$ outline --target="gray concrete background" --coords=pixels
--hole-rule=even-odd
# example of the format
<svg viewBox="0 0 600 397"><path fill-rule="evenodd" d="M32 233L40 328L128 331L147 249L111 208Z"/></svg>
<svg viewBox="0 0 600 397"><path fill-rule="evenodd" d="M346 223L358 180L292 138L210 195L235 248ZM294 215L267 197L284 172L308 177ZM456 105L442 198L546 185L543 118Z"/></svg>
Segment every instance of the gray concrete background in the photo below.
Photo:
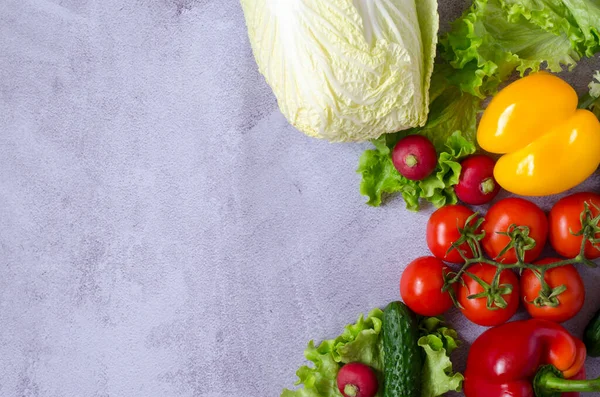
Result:
<svg viewBox="0 0 600 397"><path fill-rule="evenodd" d="M333 337L359 314L398 298L397 281L405 263L428 252L423 238L430 209L416 214L406 212L400 199L378 209L367 207L358 192L358 176L354 171L365 144L331 144L306 137L288 126L252 58L240 6L236 0L2 0L0 12L0 396L19 397L277 396L282 388L293 384L307 340ZM600 272L583 270L589 293L585 311L567 326L578 334L598 305ZM466 323L455 311L448 317L468 342L482 330ZM598 60L581 65L569 78L582 90ZM446 22L461 12L464 1L441 1L442 18ZM599 188L597 176L577 190ZM457 355L459 369L464 365L465 347ZM593 374L599 374L598 362L588 362ZM548 210L554 198L539 202Z"/></svg>

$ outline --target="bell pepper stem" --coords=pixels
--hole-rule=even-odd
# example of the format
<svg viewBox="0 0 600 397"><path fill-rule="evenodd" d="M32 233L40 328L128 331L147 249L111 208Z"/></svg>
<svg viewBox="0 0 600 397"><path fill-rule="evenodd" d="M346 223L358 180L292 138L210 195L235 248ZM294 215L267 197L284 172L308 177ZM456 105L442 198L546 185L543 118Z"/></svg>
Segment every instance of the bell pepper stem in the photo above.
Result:
<svg viewBox="0 0 600 397"><path fill-rule="evenodd" d="M571 380L562 378L559 372L554 368L549 368L548 367L540 369L534 381L537 396L552 396L556 393L573 392L589 392L600 391L600 378L589 380Z"/></svg>
<svg viewBox="0 0 600 397"><path fill-rule="evenodd" d="M563 379L556 377L551 377L547 379L546 387L551 390L555 391L564 392L587 392L600 391L600 378L595 379L591 380L573 380Z"/></svg>

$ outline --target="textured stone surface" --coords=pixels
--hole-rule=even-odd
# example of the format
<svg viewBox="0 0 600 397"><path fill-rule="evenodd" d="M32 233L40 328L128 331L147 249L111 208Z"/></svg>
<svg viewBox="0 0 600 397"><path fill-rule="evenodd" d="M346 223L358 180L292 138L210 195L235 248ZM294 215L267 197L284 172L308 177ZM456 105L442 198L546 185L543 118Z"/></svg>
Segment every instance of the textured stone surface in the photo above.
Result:
<svg viewBox="0 0 600 397"><path fill-rule="evenodd" d="M276 396L283 387L292 385L307 340L332 337L359 314L398 298L397 280L405 263L428 252L423 238L429 209L416 214L406 212L400 199L376 210L365 205L357 190L359 177L353 172L365 144L331 144L305 137L286 124L252 57L239 4L234 0L2 0L0 10L0 395L57 397L238 396ZM598 305L600 273L583 269L589 293L585 311L568 327L579 333ZM482 331L452 313L450 319L468 342ZM590 78L593 62L588 62L568 77L581 89ZM441 1L444 21L459 14L464 1ZM598 189L597 177L579 189ZM598 374L599 365L589 362L593 374ZM552 199L540 202L548 210Z"/></svg>

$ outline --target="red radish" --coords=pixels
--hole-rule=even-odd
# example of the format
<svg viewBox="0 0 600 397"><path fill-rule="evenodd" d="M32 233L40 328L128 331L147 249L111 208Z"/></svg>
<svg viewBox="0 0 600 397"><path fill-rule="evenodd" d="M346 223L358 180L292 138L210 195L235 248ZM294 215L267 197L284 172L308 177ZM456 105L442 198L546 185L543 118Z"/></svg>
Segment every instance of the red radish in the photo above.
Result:
<svg viewBox="0 0 600 397"><path fill-rule="evenodd" d="M419 135L410 135L401 139L395 146L392 152L392 160L395 167L401 175L412 180L423 180L433 172L437 165L437 155L434 146L426 137Z"/></svg>
<svg viewBox="0 0 600 397"><path fill-rule="evenodd" d="M337 378L337 385L340 392L344 397L373 397L377 393L378 387L378 383L377 378L373 370L368 366L361 363L356 362L352 363L349 363L343 366L338 373Z"/></svg>
<svg viewBox="0 0 600 397"><path fill-rule="evenodd" d="M493 173L495 162L493 159L485 155L473 155L462 161L461 165L462 169L458 184L455 187L455 191L459 199L466 204L477 205L488 203L496 196L500 189L500 187L494 178Z"/></svg>

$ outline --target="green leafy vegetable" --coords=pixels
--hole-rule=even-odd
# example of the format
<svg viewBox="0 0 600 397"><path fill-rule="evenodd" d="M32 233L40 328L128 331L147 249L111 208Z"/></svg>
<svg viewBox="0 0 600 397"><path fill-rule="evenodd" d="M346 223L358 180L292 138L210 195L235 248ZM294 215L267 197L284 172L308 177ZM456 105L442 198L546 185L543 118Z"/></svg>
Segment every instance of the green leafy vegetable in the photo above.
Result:
<svg viewBox="0 0 600 397"><path fill-rule="evenodd" d="M395 143L389 145L388 136L383 136L374 142L376 149L365 151L360 160L358 172L362 174L361 193L369 197L368 204L377 206L381 204L383 195L397 192L401 193L409 210L415 211L419 209L419 198L423 199L432 203L437 207L457 203L457 198L452 187L458 183L461 169L459 160L475 152L474 144L463 136L459 130L446 139L445 150L439 154L438 165L433 174L421 181L412 181L402 176L394 167L391 157L391 148Z"/></svg>
<svg viewBox="0 0 600 397"><path fill-rule="evenodd" d="M368 150L364 152L360 159L358 170L362 175L362 179L360 187L361 193L369 197L368 204L374 206L380 206L383 194L388 193L401 192L409 208L418 208L418 186L414 183L398 173L393 164L390 153L390 149L384 144L376 142L376 150ZM413 199L417 196L417 200Z"/></svg>
<svg viewBox="0 0 600 397"><path fill-rule="evenodd" d="M351 362L360 362L370 366L376 371L380 384L384 382L383 365L383 356L381 332L383 313L380 309L373 309L365 319L361 314L356 323L347 325L341 335L334 339L322 341L317 348L311 340L305 352L305 356L314 366L302 366L297 372L298 380L295 384L303 386L296 390L284 390L281 397L342 397L337 388L336 381L338 372L342 365ZM455 330L447 327L441 318L423 318L420 323L420 331L421 337L418 343L423 349L425 360L422 382L423 386L423 397L434 397L439 396L449 391L461 391L463 376L459 373L452 373L452 364L448 356L458 347L458 336ZM381 387L376 396L380 397L383 392Z"/></svg>
<svg viewBox="0 0 600 397"><path fill-rule="evenodd" d="M532 6L522 6L523 1L499 0L476 0L473 5L463 17L454 22L452 31L441 42L443 47L440 59L449 61L455 70L450 71L448 78L451 82L459 86L461 90L483 98L496 92L499 85L505 81L517 70L522 76L526 71L538 71L545 63L549 70L557 72L562 70L562 66L572 66L579 58L579 54L573 49L568 35L555 25L546 23L545 18L551 18L553 8L547 5L540 5L540 12L534 12ZM530 2L540 4L540 1L530 0ZM557 6L562 1L552 1Z"/></svg>
<svg viewBox="0 0 600 397"><path fill-rule="evenodd" d="M548 32L552 32L556 35L564 35L570 42L572 48L581 56L592 56L600 50L600 36L599 32L600 24L600 3L596 0L502 0L503 9L513 17L523 16Z"/></svg>
<svg viewBox="0 0 600 397"><path fill-rule="evenodd" d="M417 209L421 197L438 205L455 201L451 182L431 197L431 190L419 188L400 179L394 173L388 158L395 143L405 135L413 133L423 134L431 139L439 152L446 152L446 139L457 130L463 131L463 137L475 143L476 120L482 100L498 91L500 85L505 82L517 71L520 75L545 68L556 73L565 67L573 68L581 57L590 56L600 51L600 3L596 0L476 0L463 16L453 23L451 31L440 40L439 53L434 69L430 90L431 104L427 122L424 126L381 137L375 143L377 153L367 150L360 159L359 171L362 175L361 193L368 196L368 204L376 206L381 204L381 195L400 191L409 209ZM390 150L381 150L381 142L385 142Z"/></svg>
<svg viewBox="0 0 600 397"><path fill-rule="evenodd" d="M305 352L305 358L313 363L315 367L302 366L297 372L298 380L295 384L304 386L296 391L284 390L281 397L328 397L332 396L341 397L336 384L337 374L343 363L358 362L371 366L377 373L379 378L382 379L383 361L379 339L382 324L383 312L379 309L373 309L365 319L361 314L356 323L347 325L341 335L334 339L323 341L317 348L311 340Z"/></svg>
<svg viewBox="0 0 600 397"><path fill-rule="evenodd" d="M464 377L461 373L453 373L452 366L449 356L458 346L458 335L456 331L445 326L444 322L441 318L431 317L421 321L421 332L423 336L419 339L418 344L425 350L425 362L423 372L422 393L422 397L432 397L439 396L450 391L461 392Z"/></svg>
<svg viewBox="0 0 600 397"><path fill-rule="evenodd" d="M422 125L426 122L429 100L428 93L435 55L439 22L436 0L390 0L371 2L343 0L241 0L254 55L260 70L276 96L282 112L292 125L309 135L334 141L364 141L388 132Z"/></svg>

